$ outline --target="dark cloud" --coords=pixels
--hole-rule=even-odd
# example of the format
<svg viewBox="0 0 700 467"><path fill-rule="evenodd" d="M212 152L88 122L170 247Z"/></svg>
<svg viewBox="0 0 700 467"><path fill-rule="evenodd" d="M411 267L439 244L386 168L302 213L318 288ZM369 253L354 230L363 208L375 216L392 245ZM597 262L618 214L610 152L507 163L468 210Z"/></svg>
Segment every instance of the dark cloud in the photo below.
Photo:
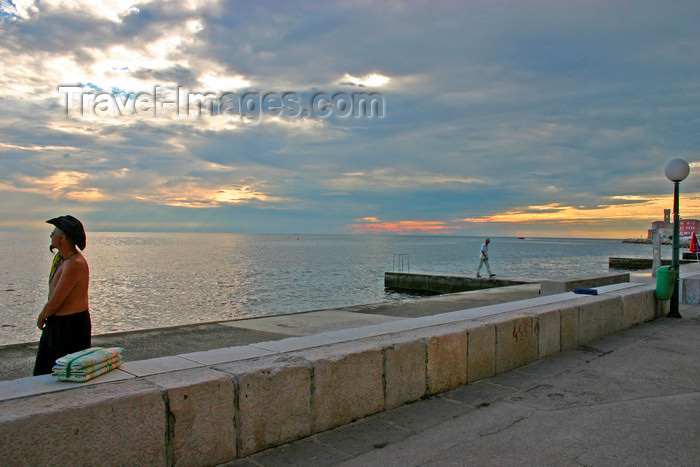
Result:
<svg viewBox="0 0 700 467"><path fill-rule="evenodd" d="M175 226L178 217L188 213L207 230L280 231L274 212L283 211L284 229L338 232L363 216L391 220L453 220L554 204L592 209L602 205L625 203L624 196L654 197L669 194L662 166L674 156L698 162L700 42L698 2L683 1L665 5L650 1L590 2L442 2L430 6L413 2L350 2L222 1L192 11L186 4L158 1L113 14L52 8L42 3L28 18L0 19L5 59L0 77L0 187L28 188L32 180L45 180L58 173L70 173L93 193L68 203L89 208L104 226L128 221L127 208L140 209L135 225ZM245 122L236 116L84 118L66 115L56 90L64 75L74 77L84 85L136 93L138 86L177 85L196 91L219 86L218 91L295 91L308 101L316 92L380 92L386 104L383 118L298 118ZM246 185L277 200L199 209L163 205L172 190L189 190L200 196ZM41 199L40 191L11 192L14 200L25 208ZM385 86L369 87L363 79L372 72L391 78ZM690 177L683 189L700 191L698 179ZM107 50L123 50L126 55L105 56ZM95 192L104 196L101 201L84 198Z"/></svg>

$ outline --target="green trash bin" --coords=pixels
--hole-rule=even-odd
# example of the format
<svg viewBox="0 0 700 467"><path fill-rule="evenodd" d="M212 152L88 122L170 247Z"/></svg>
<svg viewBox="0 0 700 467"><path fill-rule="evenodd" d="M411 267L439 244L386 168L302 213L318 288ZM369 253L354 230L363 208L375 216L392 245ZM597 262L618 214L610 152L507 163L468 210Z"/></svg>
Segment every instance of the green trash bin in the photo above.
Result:
<svg viewBox="0 0 700 467"><path fill-rule="evenodd" d="M657 269L657 283L655 293L656 300L668 300L672 297L676 281L676 277L677 271L671 266L663 266Z"/></svg>

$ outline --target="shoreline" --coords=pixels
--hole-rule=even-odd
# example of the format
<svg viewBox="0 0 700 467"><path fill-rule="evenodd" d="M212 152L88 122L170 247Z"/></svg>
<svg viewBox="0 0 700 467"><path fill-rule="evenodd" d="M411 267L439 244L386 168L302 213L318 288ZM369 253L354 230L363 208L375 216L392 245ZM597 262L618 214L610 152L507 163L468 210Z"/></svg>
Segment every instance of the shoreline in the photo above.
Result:
<svg viewBox="0 0 700 467"><path fill-rule="evenodd" d="M427 296L404 300L379 302L253 318L178 325L170 327L123 331L92 335L92 345L102 347L118 346L125 349L124 356L127 361L143 360L187 353L275 340L333 330L344 329L394 320L434 315L454 311L503 303L540 296L540 283ZM0 346L0 382L31 376L38 345L37 341ZM630 282L645 283L656 283L649 270L630 272Z"/></svg>
<svg viewBox="0 0 700 467"><path fill-rule="evenodd" d="M117 346L124 348L125 360L143 360L180 354L281 339L332 330L348 328L407 318L426 316L524 299L539 296L540 284L523 285L439 295L406 300L380 302L254 318L247 318L229 321L221 321L92 335L92 346L109 347ZM0 346L0 382L31 376L38 342L11 344Z"/></svg>
<svg viewBox="0 0 700 467"><path fill-rule="evenodd" d="M85 254L94 273L90 287L90 304L93 311L93 330L96 334L243 318L369 303L397 298L385 295L381 282L383 274L392 267L392 253L409 253L411 268L459 273L474 273L478 263L473 252L478 249L481 240L465 238L385 236L378 237L352 236L342 239L331 236L288 238L281 236L251 236L240 239L221 237L212 244L212 238L186 235L123 237L97 234ZM651 248L644 245L624 245L615 240L537 238L517 240L504 237L496 247L491 265L500 276L525 276L554 278L582 274L601 274L607 272L609 256L650 256ZM40 333L36 328L36 315L46 302L45 279L49 258L43 234L22 240L18 255L7 256L7 285L0 293L0 345L27 343L39 339ZM192 248L197 259L188 259L183 269L182 260L172 253L184 247ZM20 244L18 239L6 238L7 253ZM133 248L134 259L122 260Z"/></svg>

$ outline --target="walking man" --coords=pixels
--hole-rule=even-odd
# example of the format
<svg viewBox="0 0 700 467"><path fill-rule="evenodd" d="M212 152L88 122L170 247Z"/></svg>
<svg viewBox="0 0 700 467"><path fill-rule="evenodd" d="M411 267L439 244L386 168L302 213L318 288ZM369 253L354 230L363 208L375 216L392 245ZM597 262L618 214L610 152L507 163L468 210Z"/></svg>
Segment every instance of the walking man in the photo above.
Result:
<svg viewBox="0 0 700 467"><path fill-rule="evenodd" d="M488 247L490 240L488 237L480 247L479 264L476 275L477 279L481 277L480 272L482 265L486 265L486 270L490 277L494 277L496 275L491 272L489 262L488 251Z"/></svg>
<svg viewBox="0 0 700 467"><path fill-rule="evenodd" d="M50 235L51 241L50 251L58 250L52 264L49 280L49 298L38 317L37 326L42 331L33 372L34 376L51 373L56 360L68 354L89 348L91 344L91 325L88 301L89 267L86 260L79 250L83 250L86 245L86 237L82 223L74 217L67 215L46 221L56 227Z"/></svg>

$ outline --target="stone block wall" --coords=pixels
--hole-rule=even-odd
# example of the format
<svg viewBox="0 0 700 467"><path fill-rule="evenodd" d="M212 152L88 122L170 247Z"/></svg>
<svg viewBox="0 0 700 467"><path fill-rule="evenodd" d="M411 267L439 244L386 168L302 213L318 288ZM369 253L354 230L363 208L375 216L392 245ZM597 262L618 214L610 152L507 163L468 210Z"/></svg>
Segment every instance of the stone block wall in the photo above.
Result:
<svg viewBox="0 0 700 467"><path fill-rule="evenodd" d="M278 445L313 434L314 415L312 411L311 398L313 368L307 360L284 356L282 357L266 357L254 360L218 365L215 369L226 374L234 382L235 394L231 392L231 399L236 409L234 424L228 424L238 432L237 440L234 444L242 457L265 448Z"/></svg>
<svg viewBox="0 0 700 467"><path fill-rule="evenodd" d="M426 367L427 355L427 349L423 342L418 340L412 340L404 342L391 343L383 347L385 398L385 411L419 399L426 393L427 383Z"/></svg>
<svg viewBox="0 0 700 467"><path fill-rule="evenodd" d="M0 457L5 465L83 464L88 465L212 465L219 464L347 423L366 416L501 373L659 316L660 308L653 295L653 287L641 286L610 290L597 296L579 296L571 293L446 314L367 327L362 337L264 356L141 377L73 388L50 393L25 395L0 401Z"/></svg>
<svg viewBox="0 0 700 467"><path fill-rule="evenodd" d="M171 372L147 377L143 380L152 383L162 392L166 404L168 452L167 457L173 460L174 465L204 465L210 462L224 462L228 459L235 458L237 454L236 443L236 434L233 423L236 413L234 405L233 380L222 373L206 368L198 368L185 372ZM123 444L124 449L131 450L131 445Z"/></svg>
<svg viewBox="0 0 700 467"><path fill-rule="evenodd" d="M168 413L163 391L149 382L137 379L96 386L88 386L71 390L0 402L0 457L3 466L76 465L165 465L169 453L166 441Z"/></svg>

